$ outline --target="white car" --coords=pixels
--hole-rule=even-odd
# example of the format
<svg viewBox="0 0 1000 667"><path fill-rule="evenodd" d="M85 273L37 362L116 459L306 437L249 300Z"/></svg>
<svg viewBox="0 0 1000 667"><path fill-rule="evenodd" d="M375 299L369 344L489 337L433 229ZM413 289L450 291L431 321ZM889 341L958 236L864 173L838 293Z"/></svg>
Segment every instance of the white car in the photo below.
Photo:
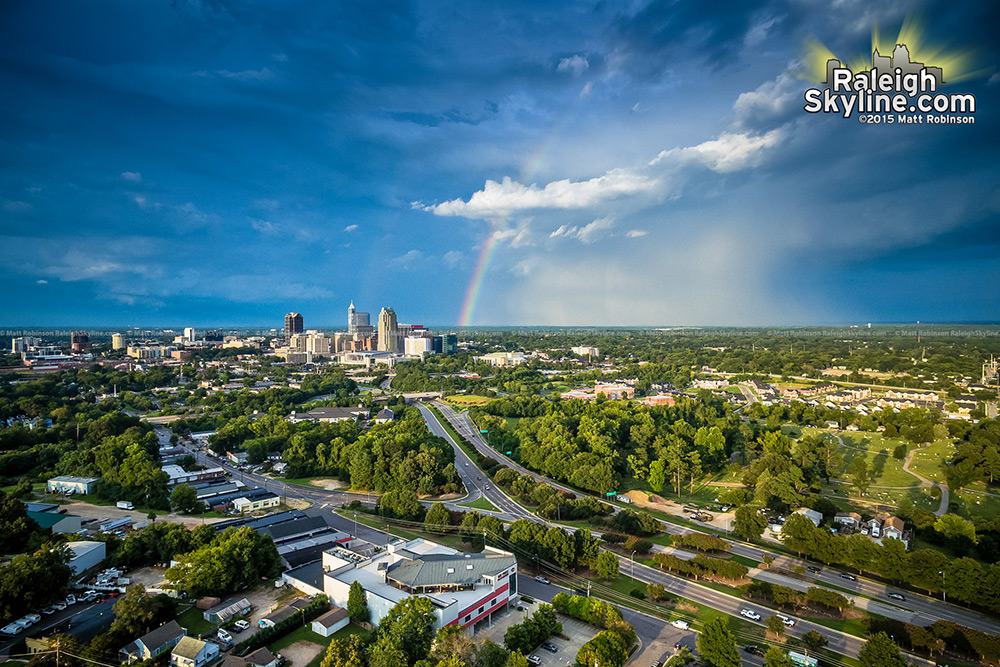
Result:
<svg viewBox="0 0 1000 667"><path fill-rule="evenodd" d="M536 576L534 579L540 583L546 584L550 584L550 580L542 576Z"/></svg>
<svg viewBox="0 0 1000 667"><path fill-rule="evenodd" d="M761 616L760 614L749 609L740 609L740 615L752 620L757 621L761 621Z"/></svg>
<svg viewBox="0 0 1000 667"><path fill-rule="evenodd" d="M533 665L541 665L541 659L537 655L531 654L526 657L527 662Z"/></svg>
<svg viewBox="0 0 1000 667"><path fill-rule="evenodd" d="M778 618L782 620L783 624L788 627L794 627L795 621L788 617L781 614L775 614Z"/></svg>
<svg viewBox="0 0 1000 667"><path fill-rule="evenodd" d="M24 630L24 627L16 623L12 623L0 629L0 633L13 636L18 634Z"/></svg>
<svg viewBox="0 0 1000 667"><path fill-rule="evenodd" d="M690 624L686 621L678 619L671 622L672 626L678 629L684 630L688 630L690 628Z"/></svg>
<svg viewBox="0 0 1000 667"><path fill-rule="evenodd" d="M245 620L237 620L232 626L239 632L245 631L250 628L249 622Z"/></svg>
<svg viewBox="0 0 1000 667"><path fill-rule="evenodd" d="M76 604L77 600L75 596L72 594L68 594L65 600L65 603L69 606Z"/></svg>

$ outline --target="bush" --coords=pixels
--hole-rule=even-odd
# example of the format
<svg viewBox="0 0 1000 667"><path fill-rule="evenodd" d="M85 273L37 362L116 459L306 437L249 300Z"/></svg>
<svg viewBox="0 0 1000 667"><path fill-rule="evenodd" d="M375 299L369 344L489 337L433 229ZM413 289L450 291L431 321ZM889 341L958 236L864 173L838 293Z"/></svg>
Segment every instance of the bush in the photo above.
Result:
<svg viewBox="0 0 1000 667"><path fill-rule="evenodd" d="M644 554L648 553L651 549L653 545L650 540L633 536L629 536L624 543L624 549L629 552L634 551L637 553Z"/></svg>

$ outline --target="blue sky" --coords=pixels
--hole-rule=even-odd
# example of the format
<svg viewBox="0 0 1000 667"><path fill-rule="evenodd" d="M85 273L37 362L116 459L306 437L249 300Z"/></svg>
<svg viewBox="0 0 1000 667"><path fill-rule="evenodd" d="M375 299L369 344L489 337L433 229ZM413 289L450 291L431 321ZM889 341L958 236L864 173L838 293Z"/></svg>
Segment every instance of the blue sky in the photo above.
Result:
<svg viewBox="0 0 1000 667"><path fill-rule="evenodd" d="M285 311L301 311L307 327L342 325L351 299L363 311L392 305L404 323L499 325L748 325L997 320L1000 312L1000 94L995 3L839 1L494 3L228 2L11 2L0 6L0 83L5 91L0 117L0 322L6 325L280 325ZM950 83L944 91L976 94L975 126L866 126L853 119L803 112L805 43L812 36L846 59L868 51L873 24L893 36L909 14L926 22L925 43L968 52L971 76ZM488 261L478 282L477 264L488 249Z"/></svg>

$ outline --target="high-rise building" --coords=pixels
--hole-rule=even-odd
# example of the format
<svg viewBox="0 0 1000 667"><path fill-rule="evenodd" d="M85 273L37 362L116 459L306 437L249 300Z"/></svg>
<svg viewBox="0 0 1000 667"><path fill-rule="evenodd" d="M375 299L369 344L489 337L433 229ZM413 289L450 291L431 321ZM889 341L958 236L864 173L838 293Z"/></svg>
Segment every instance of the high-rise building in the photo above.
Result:
<svg viewBox="0 0 1000 667"><path fill-rule="evenodd" d="M370 335L370 313L356 310L352 300L348 310L348 334L353 337L358 334L366 335Z"/></svg>
<svg viewBox="0 0 1000 667"><path fill-rule="evenodd" d="M12 338L12 347L11 352L14 354L18 354L29 351L30 348L40 346L42 342L40 338L28 336Z"/></svg>
<svg viewBox="0 0 1000 667"><path fill-rule="evenodd" d="M292 335L303 333L303 317L300 313L292 312L285 315L285 340L287 341L291 339Z"/></svg>
<svg viewBox="0 0 1000 667"><path fill-rule="evenodd" d="M393 309L384 307L380 312L378 320L378 351L399 352L398 328L396 315Z"/></svg>
<svg viewBox="0 0 1000 667"><path fill-rule="evenodd" d="M76 332L72 332L70 338L70 346L72 352L83 352L87 350L91 347L89 340L89 336L88 332L78 331Z"/></svg>
<svg viewBox="0 0 1000 667"><path fill-rule="evenodd" d="M112 333L112 350L118 350L125 349L125 341L124 336L120 333Z"/></svg>
<svg viewBox="0 0 1000 667"><path fill-rule="evenodd" d="M195 329L191 327L185 327L183 333L183 337L186 342L195 342Z"/></svg>
<svg viewBox="0 0 1000 667"><path fill-rule="evenodd" d="M458 337L457 333L448 333L446 334L442 334L442 349L439 351L443 354L456 354L458 351Z"/></svg>

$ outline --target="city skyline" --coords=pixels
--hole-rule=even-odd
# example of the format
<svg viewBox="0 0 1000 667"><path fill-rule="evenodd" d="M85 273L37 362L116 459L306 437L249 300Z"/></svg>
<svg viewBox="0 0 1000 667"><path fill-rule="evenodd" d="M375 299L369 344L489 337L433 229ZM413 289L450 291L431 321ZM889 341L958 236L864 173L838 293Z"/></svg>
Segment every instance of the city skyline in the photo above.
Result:
<svg viewBox="0 0 1000 667"><path fill-rule="evenodd" d="M317 327L339 326L346 303L393 304L411 321L448 326L752 326L994 321L1000 309L1000 162L997 158L1000 52L991 33L1000 9L980 3L907 2L875 7L860 1L819 7L778 0L706 6L662 3L442 7L403 3L372 7L277 8L263 3L110 3L98 14L76 3L6 3L0 30L8 47L0 62L0 79L8 92L0 138L0 281L9 297L0 308L3 326L265 326L278 328L282 313L298 312ZM947 91L977 96L974 126L866 126L851 118L802 112L804 41L815 38L837 54L871 53L871 29L894 33L912 15L928 19L923 41L906 40L914 61L940 67L927 53L967 53L964 76L945 75Z"/></svg>

